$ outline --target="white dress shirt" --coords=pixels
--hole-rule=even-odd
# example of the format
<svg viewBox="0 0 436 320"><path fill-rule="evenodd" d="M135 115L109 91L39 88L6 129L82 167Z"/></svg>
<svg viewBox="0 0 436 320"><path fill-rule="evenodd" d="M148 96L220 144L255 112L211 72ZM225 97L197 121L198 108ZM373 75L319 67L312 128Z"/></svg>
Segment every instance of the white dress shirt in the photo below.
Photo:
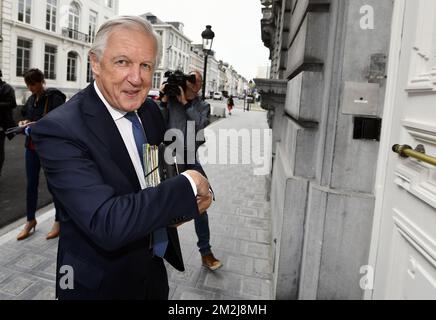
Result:
<svg viewBox="0 0 436 320"><path fill-rule="evenodd" d="M127 112L117 109L111 106L107 101L99 89L96 82L94 82L94 87L97 94L106 107L113 119L120 133L128 152L136 173L142 189L146 189L145 177L139 154L136 145L133 133L132 126L132 122L125 117ZM182 173L189 181L193 190L194 196L197 196L197 188L195 183L191 177L187 173ZM138 117L140 121L142 120Z"/></svg>

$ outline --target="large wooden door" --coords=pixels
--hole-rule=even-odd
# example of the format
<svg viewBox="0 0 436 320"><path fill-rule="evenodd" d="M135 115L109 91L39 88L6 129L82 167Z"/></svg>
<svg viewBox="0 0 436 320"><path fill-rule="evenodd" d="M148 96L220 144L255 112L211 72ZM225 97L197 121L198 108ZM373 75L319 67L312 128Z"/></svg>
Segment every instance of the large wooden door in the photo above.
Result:
<svg viewBox="0 0 436 320"><path fill-rule="evenodd" d="M395 4L386 101L384 119L384 130L381 145L376 192L377 198L370 261L375 273L373 290L365 297L376 299L436 299L436 167L432 165L410 158L402 158L391 150L394 144L408 145L414 148L421 144L427 154L436 157L436 0L395 0Z"/></svg>

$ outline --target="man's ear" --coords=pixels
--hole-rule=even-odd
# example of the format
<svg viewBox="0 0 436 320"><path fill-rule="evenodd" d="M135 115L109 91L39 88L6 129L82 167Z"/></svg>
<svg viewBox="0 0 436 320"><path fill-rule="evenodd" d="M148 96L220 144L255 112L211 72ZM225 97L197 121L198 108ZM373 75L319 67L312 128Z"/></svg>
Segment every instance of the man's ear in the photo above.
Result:
<svg viewBox="0 0 436 320"><path fill-rule="evenodd" d="M95 53L89 53L89 56L93 73L95 76L99 76L101 68L100 67L100 63Z"/></svg>

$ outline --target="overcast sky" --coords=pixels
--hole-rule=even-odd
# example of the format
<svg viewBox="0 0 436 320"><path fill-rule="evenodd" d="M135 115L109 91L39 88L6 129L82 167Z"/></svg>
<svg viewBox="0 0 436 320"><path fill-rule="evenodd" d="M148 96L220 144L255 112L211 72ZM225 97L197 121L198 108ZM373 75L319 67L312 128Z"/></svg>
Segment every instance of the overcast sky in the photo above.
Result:
<svg viewBox="0 0 436 320"><path fill-rule="evenodd" d="M184 33L195 43L202 43L201 33L209 23L215 33L213 48L216 52L217 59L230 63L238 73L250 80L256 76L257 68L269 64L269 51L263 44L261 37L260 21L262 17L260 0L142 0L119 0L119 15L128 14L139 15L147 12L151 12L163 21L179 21L184 23Z"/></svg>

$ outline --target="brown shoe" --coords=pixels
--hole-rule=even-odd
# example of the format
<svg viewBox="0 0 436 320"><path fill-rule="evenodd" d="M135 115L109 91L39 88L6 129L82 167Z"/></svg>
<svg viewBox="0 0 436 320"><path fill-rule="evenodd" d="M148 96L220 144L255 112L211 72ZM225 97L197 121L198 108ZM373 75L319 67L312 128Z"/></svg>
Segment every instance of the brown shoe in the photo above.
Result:
<svg viewBox="0 0 436 320"><path fill-rule="evenodd" d="M204 256L202 256L202 265L208 268L209 270L214 271L222 267L222 263L218 260L216 259L212 253L211 253Z"/></svg>
<svg viewBox="0 0 436 320"><path fill-rule="evenodd" d="M47 234L46 239L49 240L54 239L58 237L60 233L60 223L56 221L55 221L50 232Z"/></svg>
<svg viewBox="0 0 436 320"><path fill-rule="evenodd" d="M37 222L36 220L32 220L27 222L24 228L19 234L17 237L17 241L21 241L27 238L34 233L36 228Z"/></svg>

